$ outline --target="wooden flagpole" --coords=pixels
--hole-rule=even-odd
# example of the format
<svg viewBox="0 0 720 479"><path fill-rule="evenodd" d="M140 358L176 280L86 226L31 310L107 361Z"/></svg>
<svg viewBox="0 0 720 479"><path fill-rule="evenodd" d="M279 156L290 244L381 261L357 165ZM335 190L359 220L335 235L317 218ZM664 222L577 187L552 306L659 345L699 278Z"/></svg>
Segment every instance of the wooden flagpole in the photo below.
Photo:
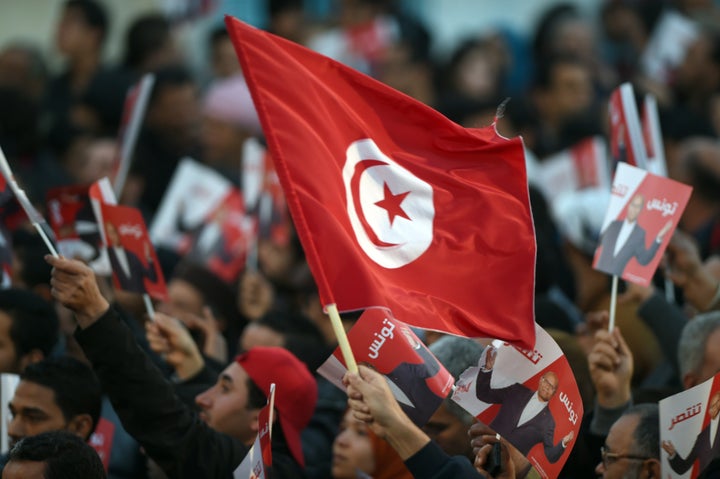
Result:
<svg viewBox="0 0 720 479"><path fill-rule="evenodd" d="M330 318L332 326L348 370L353 373L358 373L358 368L354 357L345 331L343 327L339 313L336 304L335 303L324 306Z"/></svg>

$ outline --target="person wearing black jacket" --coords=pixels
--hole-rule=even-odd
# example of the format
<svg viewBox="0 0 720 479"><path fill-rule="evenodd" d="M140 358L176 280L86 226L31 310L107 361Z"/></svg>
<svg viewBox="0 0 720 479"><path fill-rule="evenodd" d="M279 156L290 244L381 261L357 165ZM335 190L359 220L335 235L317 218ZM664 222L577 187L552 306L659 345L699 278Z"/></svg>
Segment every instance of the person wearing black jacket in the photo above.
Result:
<svg viewBox="0 0 720 479"><path fill-rule="evenodd" d="M176 396L172 387L138 347L130 332L98 290L92 270L80 262L47 256L46 260L53 266L52 293L56 300L75 313L79 328L75 334L126 429L143 447L149 456L172 478L229 478L248 452L257 431L257 418L259 411L265 404L270 382L277 383L275 407L278 414L278 422L273 429L272 447L273 457L273 478L304 478L303 459L299 441L299 432L310 419L316 401L316 387L311 375L303 365L280 348L261 348L241 356L223 371L216 385L204 393L205 405L199 417Z"/></svg>

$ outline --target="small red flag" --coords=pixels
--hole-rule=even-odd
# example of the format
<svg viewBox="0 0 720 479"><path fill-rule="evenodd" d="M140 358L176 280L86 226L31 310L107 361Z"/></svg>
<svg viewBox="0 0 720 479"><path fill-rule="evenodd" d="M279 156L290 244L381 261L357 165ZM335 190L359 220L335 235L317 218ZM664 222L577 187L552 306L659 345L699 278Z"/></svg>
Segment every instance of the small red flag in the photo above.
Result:
<svg viewBox="0 0 720 479"><path fill-rule="evenodd" d="M303 47L227 17L225 22L234 44L263 127L289 207L324 304L336 303L341 311L377 306L389 307L399 319L415 326L473 337L496 337L529 345L534 343L533 305L535 248L522 141L500 137L492 126L482 129L465 129L426 106L366 76Z"/></svg>

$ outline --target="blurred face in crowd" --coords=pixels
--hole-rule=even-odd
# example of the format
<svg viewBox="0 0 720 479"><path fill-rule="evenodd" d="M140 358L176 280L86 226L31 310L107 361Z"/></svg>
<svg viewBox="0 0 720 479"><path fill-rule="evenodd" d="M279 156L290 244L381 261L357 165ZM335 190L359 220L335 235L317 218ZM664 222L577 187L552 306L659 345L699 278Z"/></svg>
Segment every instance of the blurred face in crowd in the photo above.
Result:
<svg viewBox="0 0 720 479"><path fill-rule="evenodd" d="M225 369L214 386L196 397L196 403L201 410L200 418L214 429L237 439L248 445L252 445L257 434L259 409L248 409L248 390L247 383L249 377L245 370L238 363L234 362Z"/></svg>
<svg viewBox="0 0 720 479"><path fill-rule="evenodd" d="M285 343L285 339L282 334L264 325L251 322L244 329L240 341L240 347L242 351L247 351L254 347L263 346L272 346L283 347Z"/></svg>
<svg viewBox="0 0 720 479"><path fill-rule="evenodd" d="M543 119L555 123L560 123L569 117L587 110L592 105L593 95L593 88L590 73L586 67L579 63L569 62L560 62L554 66L550 78L550 82L540 98L540 106Z"/></svg>
<svg viewBox="0 0 720 479"><path fill-rule="evenodd" d="M168 138L177 143L193 143L198 139L199 128L200 109L197 88L191 83L167 86L157 93L157 97L153 99L152 105L148 109L145 123L155 131L161 132Z"/></svg>
<svg viewBox="0 0 720 479"><path fill-rule="evenodd" d="M720 328L717 328L708 336L705 347L705 353L703 357L703 361L699 369L694 373L686 375L683 382L686 389L701 383L711 378L720 371Z"/></svg>
<svg viewBox="0 0 720 479"><path fill-rule="evenodd" d="M334 479L354 479L358 477L358 471L371 475L375 469L375 463L371 440L370 441L367 425L357 420L352 416L352 411L347 411L340 424L339 433L336 437L333 444L333 454L331 474Z"/></svg>
<svg viewBox="0 0 720 479"><path fill-rule="evenodd" d="M168 301L160 304L158 310L163 313L180 319L186 314L190 314L202 317L203 313L204 301L202 294L192 285L186 281L174 277L167 285Z"/></svg>
<svg viewBox="0 0 720 479"><path fill-rule="evenodd" d="M12 326L12 319L8 314L0 310L0 372L7 373L15 373L19 372L20 366L15 346L10 334Z"/></svg>
<svg viewBox="0 0 720 479"><path fill-rule="evenodd" d="M55 394L52 389L29 381L21 380L18 385L13 397L9 404L9 408L12 418L8 426L8 434L13 445L24 437L31 436L46 432L68 429L70 425L66 420L60 408L55 401Z"/></svg>
<svg viewBox="0 0 720 479"><path fill-rule="evenodd" d="M443 451L452 456L461 455L474 459L472 448L468 439L468 425L462 421L449 411L444 402L432 416L423 428L423 431L434 441L438 444Z"/></svg>
<svg viewBox="0 0 720 479"><path fill-rule="evenodd" d="M100 44L100 32L86 24L82 12L78 9L70 7L64 10L56 31L56 43L59 50L64 55L71 56L84 51L90 47L94 48Z"/></svg>
<svg viewBox="0 0 720 479"><path fill-rule="evenodd" d="M211 67L214 77L219 78L227 78L239 72L240 67L235 50L229 37L224 37L219 39L212 45L211 60Z"/></svg>
<svg viewBox="0 0 720 479"><path fill-rule="evenodd" d="M232 162L232 165L237 165L242 153L243 143L250 135L242 129L227 122L205 115L203 119L201 134L201 142L203 150L203 159L209 164L220 164Z"/></svg>

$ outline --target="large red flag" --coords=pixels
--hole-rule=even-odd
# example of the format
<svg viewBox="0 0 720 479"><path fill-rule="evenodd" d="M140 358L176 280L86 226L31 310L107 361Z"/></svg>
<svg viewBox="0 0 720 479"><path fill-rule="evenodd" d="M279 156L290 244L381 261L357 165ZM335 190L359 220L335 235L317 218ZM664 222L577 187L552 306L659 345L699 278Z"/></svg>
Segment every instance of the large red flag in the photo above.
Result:
<svg viewBox="0 0 720 479"><path fill-rule="evenodd" d="M535 246L521 139L502 139L492 126L482 129L464 129L430 108L366 76L303 47L226 17L226 22L254 100L297 229L324 304L337 303L339 310L352 310L376 305L389 307L400 320L419 327L468 336L496 337L529 345L534 343L533 305Z"/></svg>

